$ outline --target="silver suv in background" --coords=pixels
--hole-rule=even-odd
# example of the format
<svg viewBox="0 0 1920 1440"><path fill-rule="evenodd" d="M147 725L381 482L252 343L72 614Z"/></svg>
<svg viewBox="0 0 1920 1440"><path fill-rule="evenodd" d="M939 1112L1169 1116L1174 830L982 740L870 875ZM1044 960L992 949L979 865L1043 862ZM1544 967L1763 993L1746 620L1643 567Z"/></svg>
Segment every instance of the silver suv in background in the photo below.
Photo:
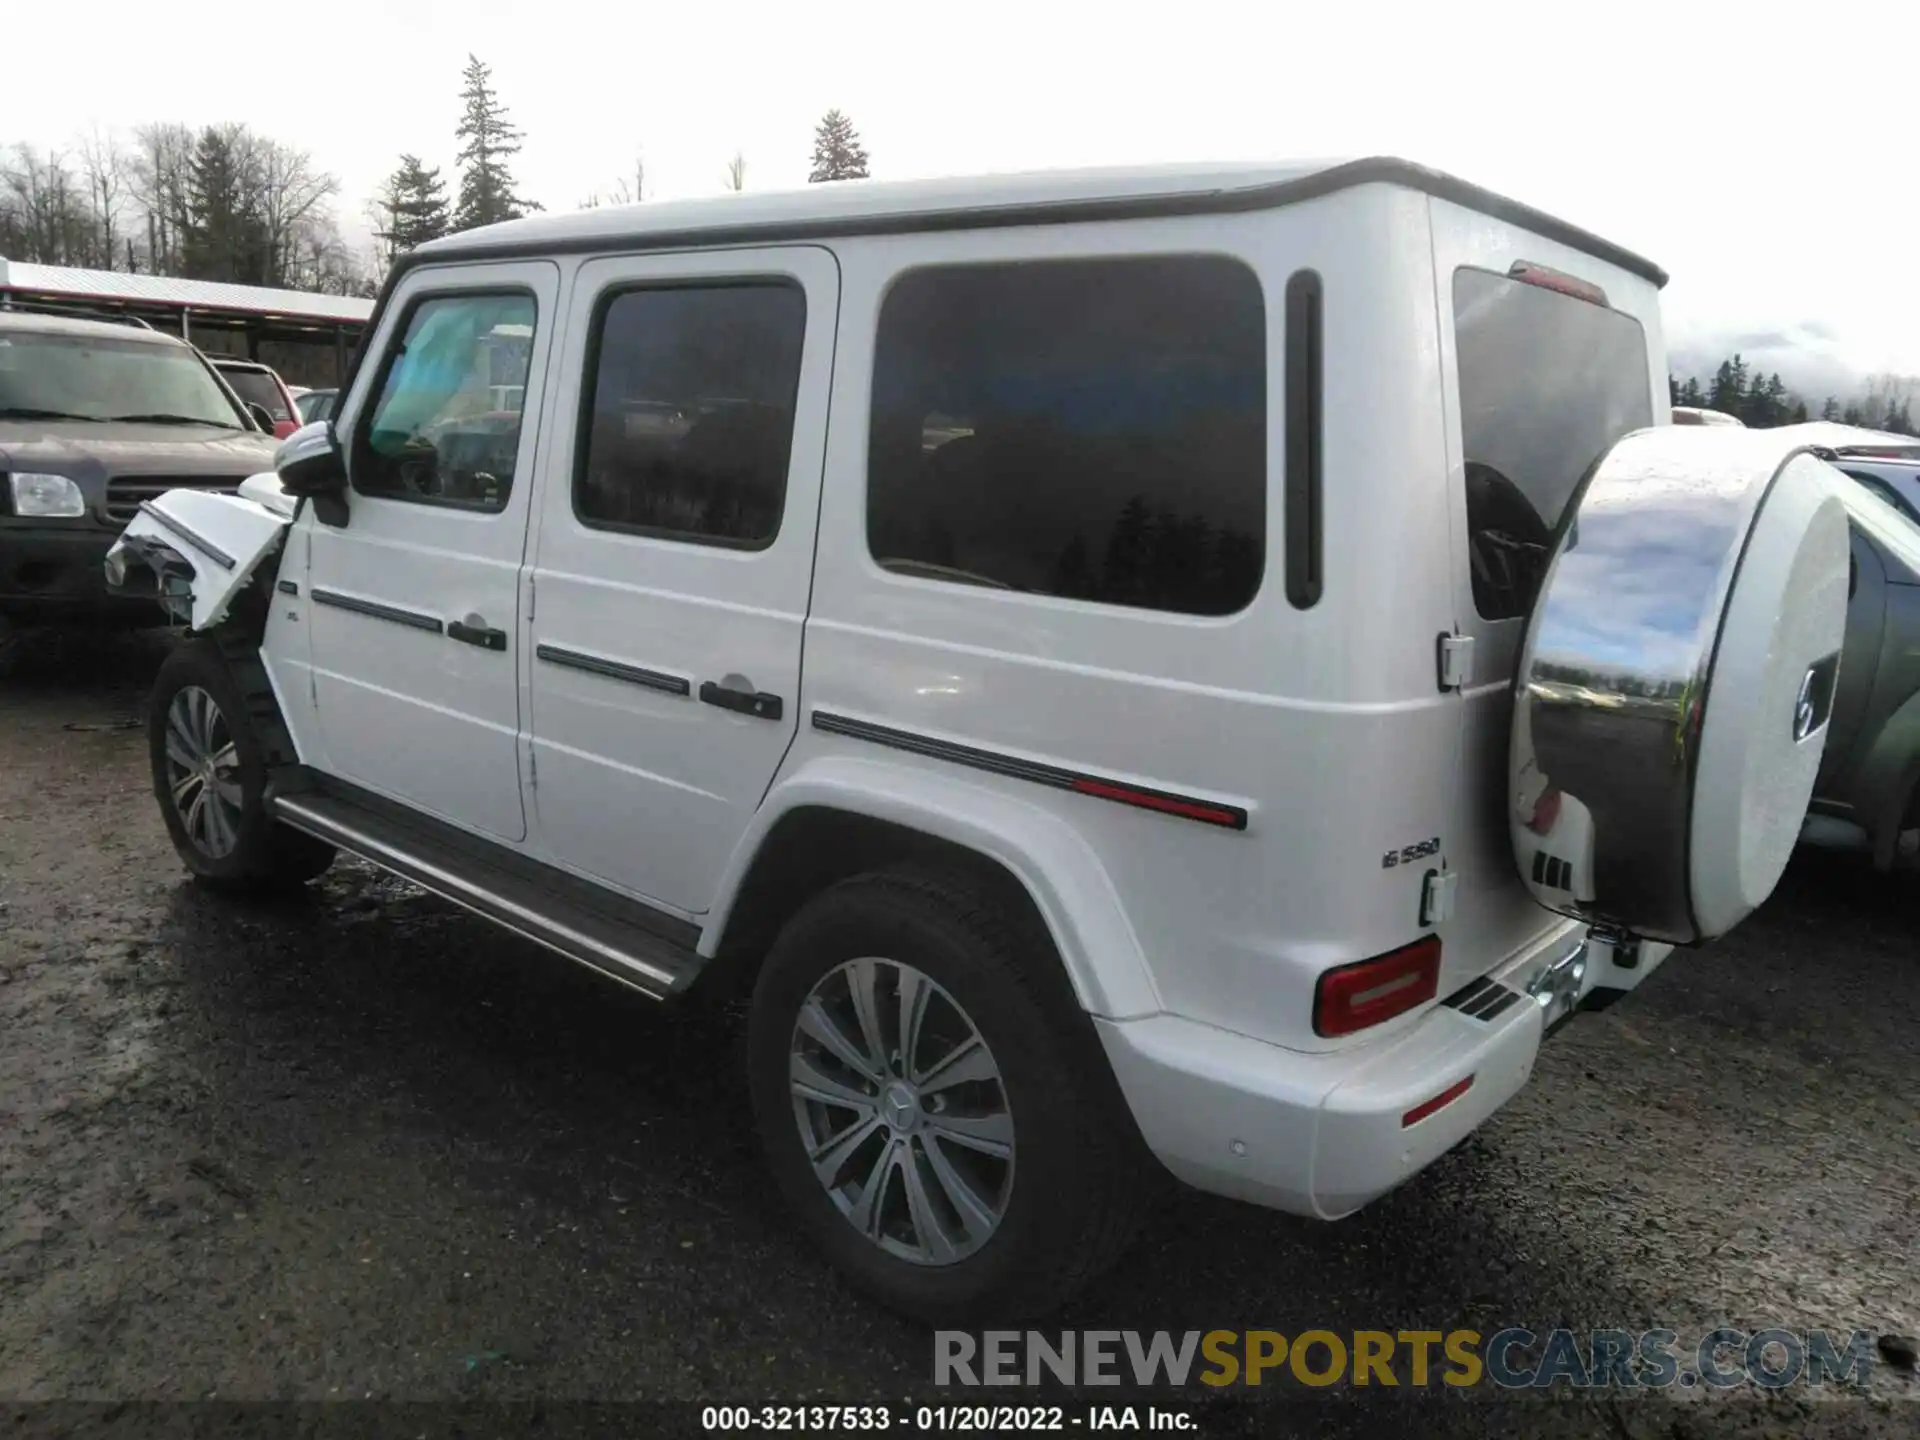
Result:
<svg viewBox="0 0 1920 1440"><path fill-rule="evenodd" d="M1869 850L1878 869L1890 870L1920 824L1920 438L1817 423L1787 428L1853 482L1843 489L1852 530L1853 561L1847 627L1831 729L1806 829L1809 842Z"/></svg>

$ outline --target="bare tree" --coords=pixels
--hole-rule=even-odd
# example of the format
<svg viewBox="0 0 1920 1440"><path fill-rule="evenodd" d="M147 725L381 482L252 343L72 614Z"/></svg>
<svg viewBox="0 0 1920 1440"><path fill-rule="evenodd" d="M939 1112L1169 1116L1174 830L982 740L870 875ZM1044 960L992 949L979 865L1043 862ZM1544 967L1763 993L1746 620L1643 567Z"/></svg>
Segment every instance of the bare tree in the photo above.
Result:
<svg viewBox="0 0 1920 1440"><path fill-rule="evenodd" d="M130 190L144 217L146 232L146 265L153 273L178 273L185 241L191 227L189 192L195 137L187 126L173 122L159 122L137 128L130 166Z"/></svg>
<svg viewBox="0 0 1920 1440"><path fill-rule="evenodd" d="M322 238L330 230L337 240L337 229L324 206L339 190L336 177L315 170L308 153L266 138L248 134L246 146L258 213L270 261L270 272L284 277L296 268L297 258L318 230Z"/></svg>
<svg viewBox="0 0 1920 1440"><path fill-rule="evenodd" d="M94 253L91 264L110 270L116 268L121 236L119 225L127 186L128 160L116 136L110 132L103 134L96 125L80 143L82 172L86 182L93 233Z"/></svg>
<svg viewBox="0 0 1920 1440"><path fill-rule="evenodd" d="M623 177L605 192L596 191L578 204L580 209L598 208L604 205L621 205L637 203L645 199L645 163L643 157L636 157L633 174L631 180Z"/></svg>
<svg viewBox="0 0 1920 1440"><path fill-rule="evenodd" d="M12 161L0 167L0 237L17 258L38 263L83 266L90 263L93 255L92 227L81 183L75 177L65 155L56 151L41 152L24 144L15 147Z"/></svg>
<svg viewBox="0 0 1920 1440"><path fill-rule="evenodd" d="M727 189L738 193L744 190L744 181L746 170L746 164L743 153L737 152L727 164Z"/></svg>

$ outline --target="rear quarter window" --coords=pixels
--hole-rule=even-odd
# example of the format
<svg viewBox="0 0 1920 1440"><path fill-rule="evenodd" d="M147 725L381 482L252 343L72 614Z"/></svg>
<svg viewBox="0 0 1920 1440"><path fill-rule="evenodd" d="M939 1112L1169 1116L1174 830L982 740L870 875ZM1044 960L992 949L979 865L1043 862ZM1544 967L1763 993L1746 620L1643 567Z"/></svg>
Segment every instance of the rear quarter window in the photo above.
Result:
<svg viewBox="0 0 1920 1440"><path fill-rule="evenodd" d="M1569 501L1588 472L1622 435L1653 424L1653 402L1644 331L1635 318L1598 304L1491 272L1463 267L1454 273L1453 298L1472 586L1476 610L1487 620L1524 617L1536 597Z"/></svg>
<svg viewBox="0 0 1920 1440"><path fill-rule="evenodd" d="M901 275L883 302L877 332L869 450L868 543L875 562L895 573L1135 608L1199 615L1227 615L1247 606L1262 582L1266 525L1267 329L1261 282L1241 261L1215 256L1169 256L928 267Z"/></svg>

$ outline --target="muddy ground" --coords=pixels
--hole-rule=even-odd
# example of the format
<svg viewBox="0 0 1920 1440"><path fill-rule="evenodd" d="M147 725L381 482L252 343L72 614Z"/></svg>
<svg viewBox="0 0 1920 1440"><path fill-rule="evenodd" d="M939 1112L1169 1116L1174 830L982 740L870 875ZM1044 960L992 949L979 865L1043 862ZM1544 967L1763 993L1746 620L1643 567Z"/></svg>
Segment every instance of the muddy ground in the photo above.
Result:
<svg viewBox="0 0 1920 1440"><path fill-rule="evenodd" d="M929 1336L852 1298L794 1235L760 1171L724 1019L671 1017L438 901L344 861L304 898L265 907L221 900L186 883L152 802L139 715L163 640L49 645L0 687L0 1430L145 1434L191 1422L233 1433L678 1433L699 1429L698 1402L843 1404L979 1398L932 1391ZM1920 1326L1920 889L1828 857L1799 860L1764 913L1712 950L1676 958L1625 1004L1575 1022L1545 1050L1531 1087L1465 1147L1360 1217L1325 1227L1192 1195L1178 1196L1121 1270L1047 1328L1300 1330L1733 1326L1913 1334ZM1349 1391L1330 1399L1289 1391L1159 1395L1212 1434L1916 1434L1920 1382L1880 1362L1865 1393L1512 1399ZM263 1400L356 1403L267 1412ZM1072 1416L1112 1395L1065 1396Z"/></svg>

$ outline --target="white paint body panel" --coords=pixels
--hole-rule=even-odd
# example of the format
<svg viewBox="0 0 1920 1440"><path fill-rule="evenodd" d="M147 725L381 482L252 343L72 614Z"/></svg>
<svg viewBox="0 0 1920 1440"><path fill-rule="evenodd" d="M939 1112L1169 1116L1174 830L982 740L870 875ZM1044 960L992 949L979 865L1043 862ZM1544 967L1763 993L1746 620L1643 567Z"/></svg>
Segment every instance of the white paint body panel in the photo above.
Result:
<svg viewBox="0 0 1920 1440"><path fill-rule="evenodd" d="M225 620L232 599L245 588L260 564L280 546L289 518L246 494L244 484L240 496L231 496L192 490L171 490L147 503L158 514L141 511L128 525L105 559L109 573L130 561L138 547L128 542L147 539L171 549L195 567L190 608L190 628L203 631Z"/></svg>
<svg viewBox="0 0 1920 1440"><path fill-rule="evenodd" d="M652 285L772 279L799 285L806 296L806 328L782 524L766 549L746 550L591 527L576 515L571 481L581 406L582 366L565 365L556 386L554 453L538 511L532 568L535 613L520 651L532 657L531 722L538 846L545 857L574 872L685 913L705 911L794 734L833 362L839 279L832 255L822 248L794 247L586 261L573 276L567 322L568 345L577 352L608 292ZM690 693L677 695L538 659L541 644L684 680ZM778 722L732 712L698 701L699 686L731 676L784 701Z"/></svg>
<svg viewBox="0 0 1920 1440"><path fill-rule="evenodd" d="M516 843L527 835L522 797L518 647L498 653L451 641L445 634L314 601L316 591L451 623L473 617L514 637L519 631L523 564L539 449L548 353L559 322L559 268L551 262L523 262L414 273L386 307L370 355L384 354L415 295L447 290L499 288L532 292L537 312L514 482L504 509L494 514L352 492L350 525L337 529L320 522L308 506L300 524L308 544L301 610L318 732L331 773L496 840ZM363 366L342 409L336 434L352 435L380 366Z"/></svg>
<svg viewBox="0 0 1920 1440"><path fill-rule="evenodd" d="M1500 1106L1530 1074L1542 1026L1530 1002L1486 1025L1433 1004L1357 1036L1326 1040L1312 1031L1313 988L1326 968L1390 951L1420 937L1424 866L1383 866L1382 855L1438 838L1455 879L1440 995L1491 972L1519 989L1579 933L1528 900L1491 816L1505 813L1479 758L1503 744L1512 634L1474 627L1467 575L1449 303L1439 279L1464 262L1504 268L1515 254L1603 284L1646 328L1653 376L1665 367L1653 287L1599 261L1401 187L1373 182L1274 209L1207 215L828 237L818 243L621 255L653 229L777 221L799 206L848 223L973 202L985 207L1273 183L1322 167L1009 181L998 189L818 187L823 194L534 219L460 238L462 246L565 243L552 261L434 264L432 245L387 306L337 430L350 435L409 295L504 277L536 291L540 310L516 482L508 511L484 517L351 495L352 524L333 531L303 512L282 564L302 594L275 599L265 648L288 725L304 761L677 915L703 917L702 954L716 953L766 837L798 809L832 807L930 833L1000 862L1031 894L1149 1142L1176 1173L1202 1187L1319 1216L1342 1214L1411 1175ZM867 550L865 481L876 319L889 285L918 265L1154 254L1227 255L1258 276L1268 324L1266 571L1262 590L1240 614L1203 618L971 587L881 571ZM574 519L570 496L589 320L606 284L782 274L806 287L808 323L784 520L774 546L749 553L590 530ZM1324 594L1297 611L1284 595L1284 286L1299 269L1317 270L1324 287ZM822 711L1071 770L1245 807L1239 833L820 731L811 720ZM738 673L786 703L777 725L535 660L542 642L702 683ZM314 585L452 620L476 611L511 635L506 656L310 603ZM1436 640L1458 630L1476 637L1475 673L1463 694L1438 687ZM1666 956L1652 946L1632 969L1597 956L1584 983L1631 989ZM1469 1072L1468 1095L1402 1135L1400 1115Z"/></svg>

